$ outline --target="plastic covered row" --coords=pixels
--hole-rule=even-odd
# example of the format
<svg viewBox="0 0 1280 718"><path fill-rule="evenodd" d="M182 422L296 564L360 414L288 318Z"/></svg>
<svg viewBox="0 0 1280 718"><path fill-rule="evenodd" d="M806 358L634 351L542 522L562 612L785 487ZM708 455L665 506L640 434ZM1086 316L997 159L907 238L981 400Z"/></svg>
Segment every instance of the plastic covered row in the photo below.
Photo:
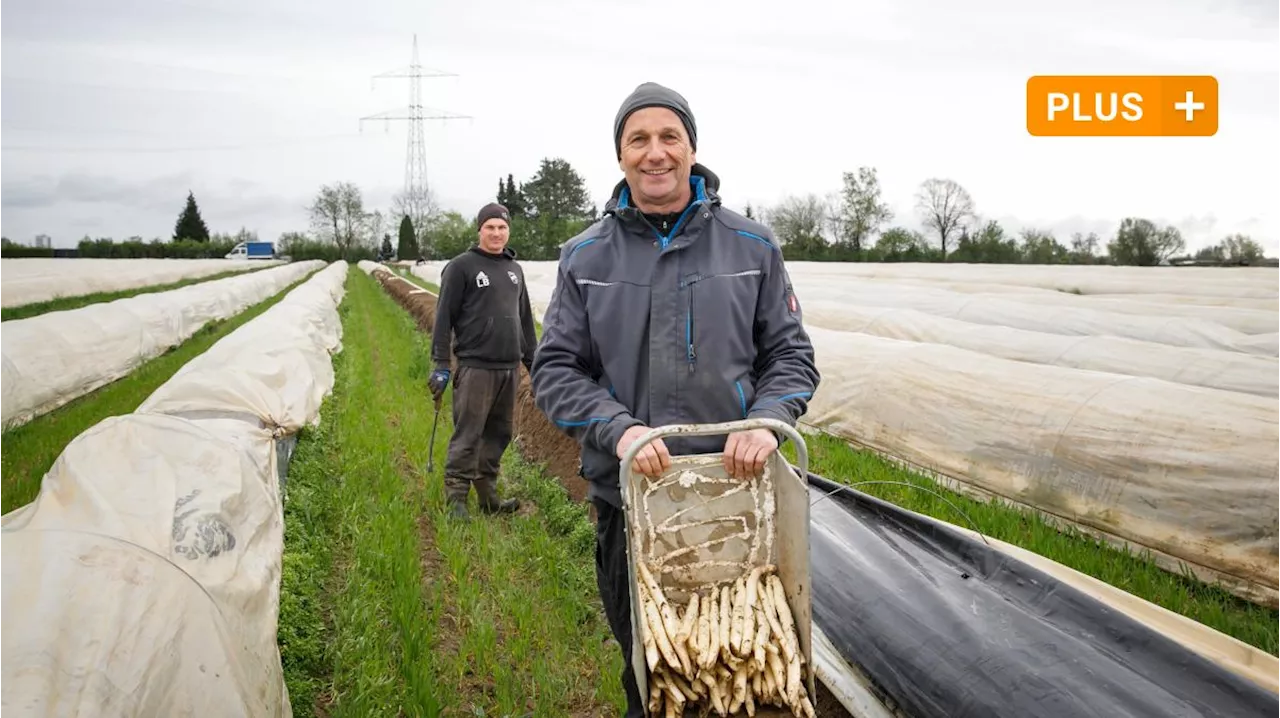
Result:
<svg viewBox="0 0 1280 718"><path fill-rule="evenodd" d="M211 321L227 319L272 296L325 265L323 261L311 260L160 292L145 294L3 323L1 419L7 430L129 374L143 363L184 342Z"/></svg>
<svg viewBox="0 0 1280 718"><path fill-rule="evenodd" d="M0 305L8 307L103 292L115 292L202 278L222 273L252 271L279 264L280 260L237 261L221 259L151 259L47 258L7 258L0 261L3 282L0 286Z"/></svg>
<svg viewBox="0 0 1280 718"><path fill-rule="evenodd" d="M329 265L265 312L228 335L176 373L132 414L106 418L72 440L45 476L37 500L0 519L3 581L2 697L5 714L270 717L292 716L276 638L283 540L283 517L280 487L285 443L302 427L318 422L320 402L334 384L331 355L341 349L342 328L338 311L348 266L340 262Z"/></svg>
<svg viewBox="0 0 1280 718"><path fill-rule="evenodd" d="M1209 268L1203 267L1145 267L1094 265L1051 265L928 263L789 262L788 266L795 278L825 277L843 280L866 278L896 281L904 278L1029 287L1086 295L1172 295L1195 298L1198 303L1219 302L1232 299L1275 301L1280 287L1280 269L1264 267Z"/></svg>
<svg viewBox="0 0 1280 718"><path fill-rule="evenodd" d="M1275 356L1273 352L1258 347L1250 335L1206 319L1165 315L1147 315L1084 307L1025 302L1016 295L976 295L931 288L875 284L850 279L842 280L796 277L795 282L800 301L831 301L855 306L904 308L979 325L996 325L1045 333L1073 336L1115 336L1166 345Z"/></svg>
<svg viewBox="0 0 1280 718"><path fill-rule="evenodd" d="M1184 347L1107 335L1067 335L988 324L977 324L912 309L880 306L871 307L828 300L805 301L805 322L811 326L929 344L948 345L1004 359L1088 370L1127 376L1144 376L1189 385L1274 397L1280 396L1280 360L1274 357L1193 347Z"/></svg>

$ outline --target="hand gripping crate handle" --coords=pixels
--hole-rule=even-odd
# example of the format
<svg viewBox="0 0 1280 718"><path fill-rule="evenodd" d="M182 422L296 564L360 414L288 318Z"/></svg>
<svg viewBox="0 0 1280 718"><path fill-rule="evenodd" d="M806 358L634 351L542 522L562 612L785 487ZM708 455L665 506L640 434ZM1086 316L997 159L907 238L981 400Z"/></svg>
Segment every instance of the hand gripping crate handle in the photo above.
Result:
<svg viewBox="0 0 1280 718"><path fill-rule="evenodd" d="M780 433L789 438L796 447L799 471L795 477L807 486L808 468L807 447L803 438L792 426L776 419L759 417L747 419L713 424L675 424L663 426L652 429L637 439L625 452L620 465L620 472L625 486L630 477L630 468L639 452L653 440L676 434L696 436L727 434L761 428L769 429Z"/></svg>

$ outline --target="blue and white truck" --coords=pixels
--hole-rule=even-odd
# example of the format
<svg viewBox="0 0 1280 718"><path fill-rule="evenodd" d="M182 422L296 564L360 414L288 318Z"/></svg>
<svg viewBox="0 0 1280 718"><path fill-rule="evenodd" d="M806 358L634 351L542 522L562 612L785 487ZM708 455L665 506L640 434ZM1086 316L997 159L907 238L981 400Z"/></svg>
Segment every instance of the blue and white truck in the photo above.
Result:
<svg viewBox="0 0 1280 718"><path fill-rule="evenodd" d="M274 258L274 244L269 241L249 241L236 244L232 251L225 256L226 259L240 260L241 259L251 260L258 259L264 259L269 260Z"/></svg>

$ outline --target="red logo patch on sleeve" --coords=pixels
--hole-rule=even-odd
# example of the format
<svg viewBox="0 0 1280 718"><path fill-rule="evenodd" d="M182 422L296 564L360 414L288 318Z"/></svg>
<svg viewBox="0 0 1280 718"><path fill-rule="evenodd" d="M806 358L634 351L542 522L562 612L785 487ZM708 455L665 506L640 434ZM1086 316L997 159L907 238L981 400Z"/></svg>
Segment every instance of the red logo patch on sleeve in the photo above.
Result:
<svg viewBox="0 0 1280 718"><path fill-rule="evenodd" d="M796 313L799 308L797 296L794 292L788 292L787 298L787 302L791 313Z"/></svg>

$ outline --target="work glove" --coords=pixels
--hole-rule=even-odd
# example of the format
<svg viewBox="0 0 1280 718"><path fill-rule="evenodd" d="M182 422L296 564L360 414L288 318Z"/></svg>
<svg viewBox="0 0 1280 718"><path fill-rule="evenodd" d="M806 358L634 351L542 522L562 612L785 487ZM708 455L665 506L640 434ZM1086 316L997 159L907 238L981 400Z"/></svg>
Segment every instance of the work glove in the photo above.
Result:
<svg viewBox="0 0 1280 718"><path fill-rule="evenodd" d="M449 382L450 376L450 370L446 369L436 369L430 376L428 383L429 388L436 403L441 400Z"/></svg>

